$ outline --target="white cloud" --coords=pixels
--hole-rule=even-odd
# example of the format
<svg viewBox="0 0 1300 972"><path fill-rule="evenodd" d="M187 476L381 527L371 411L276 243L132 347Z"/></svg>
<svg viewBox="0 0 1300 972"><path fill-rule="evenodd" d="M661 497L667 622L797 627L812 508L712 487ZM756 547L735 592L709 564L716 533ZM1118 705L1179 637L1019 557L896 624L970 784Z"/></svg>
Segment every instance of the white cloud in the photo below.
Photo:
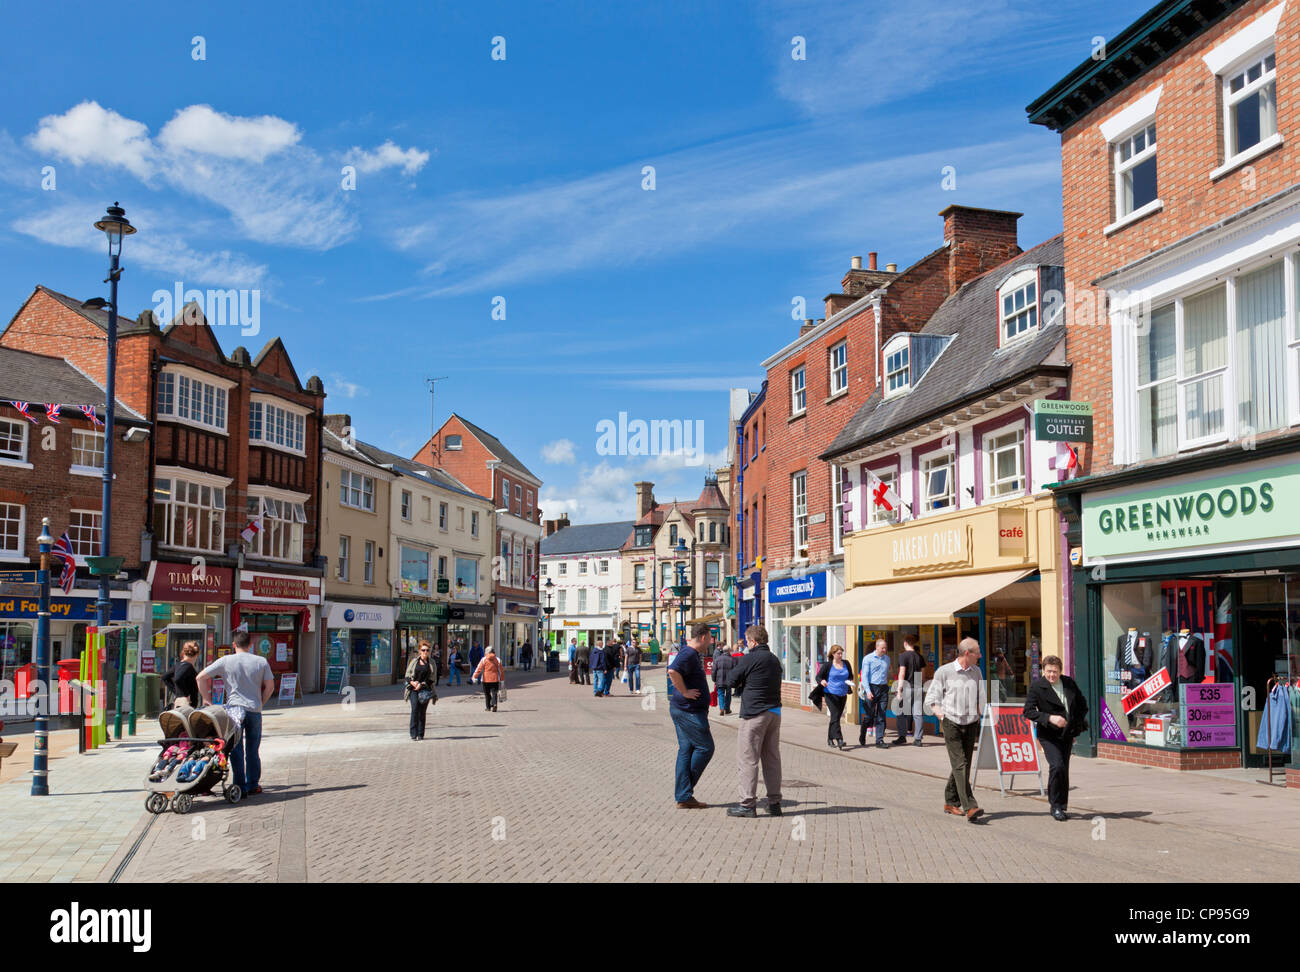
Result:
<svg viewBox="0 0 1300 972"><path fill-rule="evenodd" d="M422 169L431 156L429 152L411 148L403 150L389 139L372 151L368 151L353 146L347 160L355 166L360 173L368 174L392 167L400 167L404 175L413 175Z"/></svg>
<svg viewBox="0 0 1300 972"><path fill-rule="evenodd" d="M575 443L567 439L560 439L542 446L540 451L544 461L553 464L571 464L576 461L575 452Z"/></svg>
<svg viewBox="0 0 1300 972"><path fill-rule="evenodd" d="M79 166L88 163L124 168L142 180L147 179L152 171L150 159L153 150L146 125L104 108L94 101L85 101L61 115L47 115L41 119L35 132L27 138L27 144L36 151Z"/></svg>
<svg viewBox="0 0 1300 972"><path fill-rule="evenodd" d="M645 480L653 481L656 500L662 504L676 500L684 504L693 503L703 488L705 474L725 463L725 451L701 455L699 465L688 464L683 456L651 456L641 461L615 465L604 459L595 466L582 465L571 485L553 484L544 487L539 501L546 518L554 518L566 512L573 523L593 523L633 519L635 512L634 483Z"/></svg>
<svg viewBox="0 0 1300 972"><path fill-rule="evenodd" d="M240 117L218 112L208 105L198 104L181 109L161 130L157 141L170 153L191 152L225 158L259 162L294 145L302 138L296 125L275 116Z"/></svg>
<svg viewBox="0 0 1300 972"><path fill-rule="evenodd" d="M327 391L331 394L350 399L367 396L369 390L364 386L347 380L336 375L331 375L328 380L329 384Z"/></svg>

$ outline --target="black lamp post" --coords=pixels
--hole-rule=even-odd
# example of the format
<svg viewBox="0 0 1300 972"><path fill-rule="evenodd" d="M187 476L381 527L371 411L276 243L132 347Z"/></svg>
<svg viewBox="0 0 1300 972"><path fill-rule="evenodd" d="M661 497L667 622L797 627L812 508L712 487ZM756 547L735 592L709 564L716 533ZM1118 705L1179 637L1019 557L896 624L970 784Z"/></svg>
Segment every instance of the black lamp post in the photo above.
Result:
<svg viewBox="0 0 1300 972"><path fill-rule="evenodd" d="M116 574L121 565L110 560L111 506L115 428L114 418L116 349L118 306L118 283L121 272L119 260L123 238L136 232L125 216L124 210L115 202L93 226L106 234L110 259L109 277L104 281L110 283L110 299L107 306L108 314L106 377L105 441L101 507L101 538L99 563L91 562L91 572L99 575L98 596L96 604L97 627L106 627L110 620L110 578ZM118 664L122 664L123 658L119 655Z"/></svg>
<svg viewBox="0 0 1300 972"><path fill-rule="evenodd" d="M672 587L673 594L679 599L679 639L681 648L686 648L685 618L687 598L692 593L692 586L687 576L687 566L680 561L676 566L678 583ZM689 554L683 538L679 538L678 543L674 551L679 558L683 559Z"/></svg>
<svg viewBox="0 0 1300 972"><path fill-rule="evenodd" d="M547 651L548 655L551 650L550 633L550 619L555 610L551 603L552 595L552 591L554 586L552 578L548 578L544 586L545 588L546 604L543 608L546 622L546 635Z"/></svg>

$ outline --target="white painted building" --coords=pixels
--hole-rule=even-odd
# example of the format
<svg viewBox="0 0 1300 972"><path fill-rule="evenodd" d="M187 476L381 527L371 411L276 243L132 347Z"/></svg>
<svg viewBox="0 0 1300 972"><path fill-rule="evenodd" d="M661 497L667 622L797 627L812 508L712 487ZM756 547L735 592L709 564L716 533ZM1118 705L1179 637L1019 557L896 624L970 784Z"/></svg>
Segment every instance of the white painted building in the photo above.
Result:
<svg viewBox="0 0 1300 972"><path fill-rule="evenodd" d="M620 548L632 533L633 521L570 526L566 517L545 523L547 534L541 542L541 568L540 587L543 607L549 605L555 609L550 617L549 644L558 648L575 640L580 644L603 644L613 639L618 632L623 576ZM561 660L567 662L567 653L562 651Z"/></svg>

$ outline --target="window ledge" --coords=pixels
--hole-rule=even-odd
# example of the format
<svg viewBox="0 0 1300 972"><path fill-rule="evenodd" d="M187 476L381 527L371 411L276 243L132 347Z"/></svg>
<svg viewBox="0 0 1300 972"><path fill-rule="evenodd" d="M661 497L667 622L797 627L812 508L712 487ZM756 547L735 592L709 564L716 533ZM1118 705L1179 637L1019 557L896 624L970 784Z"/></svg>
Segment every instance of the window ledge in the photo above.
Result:
<svg viewBox="0 0 1300 972"><path fill-rule="evenodd" d="M833 393L824 400L823 404L829 404L829 403L847 395L849 390L847 386L845 388Z"/></svg>
<svg viewBox="0 0 1300 972"><path fill-rule="evenodd" d="M13 561L27 563L29 559L19 552L13 551L4 551L0 553L0 562L6 562Z"/></svg>
<svg viewBox="0 0 1300 972"><path fill-rule="evenodd" d="M805 409L796 413L795 413L788 417L787 422L788 424L805 417L807 413Z"/></svg>
<svg viewBox="0 0 1300 972"><path fill-rule="evenodd" d="M1103 231L1104 235L1109 235L1127 226L1163 209L1163 201L1157 198L1106 226Z"/></svg>
<svg viewBox="0 0 1300 972"><path fill-rule="evenodd" d="M68 472L73 475L102 478L103 474L102 468L77 465L71 465Z"/></svg>
<svg viewBox="0 0 1300 972"><path fill-rule="evenodd" d="M6 458L0 459L0 467L13 468L27 470L34 470L33 464L25 461Z"/></svg>
<svg viewBox="0 0 1300 972"><path fill-rule="evenodd" d="M1210 180L1214 181L1230 173L1239 167L1282 144L1284 140L1281 132L1277 132L1262 141L1238 154L1210 172L1209 176Z"/></svg>

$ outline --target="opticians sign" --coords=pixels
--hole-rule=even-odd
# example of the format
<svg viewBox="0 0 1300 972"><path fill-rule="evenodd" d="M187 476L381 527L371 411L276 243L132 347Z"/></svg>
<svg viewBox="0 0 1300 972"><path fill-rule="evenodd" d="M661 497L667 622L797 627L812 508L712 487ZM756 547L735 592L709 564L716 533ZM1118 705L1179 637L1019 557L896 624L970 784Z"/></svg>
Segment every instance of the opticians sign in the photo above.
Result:
<svg viewBox="0 0 1300 972"><path fill-rule="evenodd" d="M1132 489L1083 495L1083 549L1086 564L1123 559L1158 559L1196 553L1210 553L1272 542L1288 545L1300 543L1300 519L1294 513L1300 506L1300 461L1270 460L1251 464L1211 477L1186 476Z"/></svg>

